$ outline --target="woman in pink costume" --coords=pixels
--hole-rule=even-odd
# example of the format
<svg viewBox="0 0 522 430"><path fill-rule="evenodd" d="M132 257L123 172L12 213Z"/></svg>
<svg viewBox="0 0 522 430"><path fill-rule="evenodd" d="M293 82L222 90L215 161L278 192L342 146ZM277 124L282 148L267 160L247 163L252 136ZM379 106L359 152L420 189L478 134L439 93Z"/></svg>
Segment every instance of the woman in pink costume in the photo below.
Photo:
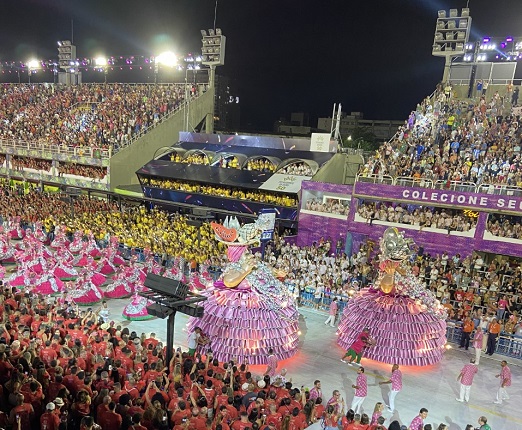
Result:
<svg viewBox="0 0 522 430"><path fill-rule="evenodd" d="M63 251L58 250L56 255L54 259L48 260L52 267L51 261L55 262L52 271L53 276L61 280L72 280L76 279L79 275L78 271L73 267L72 267L71 263L67 262L66 255L62 254L64 258L57 253L61 252L65 252L64 251L68 253L67 249L64 248Z"/></svg>
<svg viewBox="0 0 522 430"><path fill-rule="evenodd" d="M211 276L206 277L198 272L192 272L189 276L189 281L188 283L192 290L193 289L200 290L204 290L209 287L213 286L213 280L209 277Z"/></svg>
<svg viewBox="0 0 522 430"><path fill-rule="evenodd" d="M98 272L97 271L97 263L92 256L86 256L86 263L83 267L83 271L86 275L89 280L98 288L106 282L106 277Z"/></svg>
<svg viewBox="0 0 522 430"><path fill-rule="evenodd" d="M88 236L88 241L86 249L88 255L96 259L97 259L101 258L102 254L96 242L94 235L90 232Z"/></svg>
<svg viewBox="0 0 522 430"><path fill-rule="evenodd" d="M46 296L60 293L64 291L65 287L63 282L49 273L45 273L33 279L33 284L31 288L30 288L33 293L37 294L46 295Z"/></svg>
<svg viewBox="0 0 522 430"><path fill-rule="evenodd" d="M111 254L111 262L116 266L122 265L126 263L124 259L121 256L121 254L119 250L119 241L118 237L114 236L111 236L109 240L109 244L108 248L112 249L113 251Z"/></svg>
<svg viewBox="0 0 522 430"><path fill-rule="evenodd" d="M8 224L8 233L11 239L16 240L22 239L24 236L24 231L21 226L21 219L19 216L12 218L9 219Z"/></svg>
<svg viewBox="0 0 522 430"><path fill-rule="evenodd" d="M0 225L0 261L9 262L14 262L14 258L16 251L16 249L10 242L8 234L4 230Z"/></svg>
<svg viewBox="0 0 522 430"><path fill-rule="evenodd" d="M34 226L34 235L36 239L43 243L44 243L48 240L47 235L43 229L43 224L39 221L37 221Z"/></svg>
<svg viewBox="0 0 522 430"><path fill-rule="evenodd" d="M139 280L140 268L136 266L134 256L128 266L120 266L115 276L113 277L114 281L107 286L104 295L107 298L122 298L131 296L135 290L135 285Z"/></svg>
<svg viewBox="0 0 522 430"><path fill-rule="evenodd" d="M162 272L163 268L160 263L159 263L155 260L154 256L151 251L147 248L146 247L143 251L143 252L145 259L144 264L143 262L144 268L143 272L148 273L159 274Z"/></svg>
<svg viewBox="0 0 522 430"><path fill-rule="evenodd" d="M67 248L70 244L66 236L65 230L65 226L56 226L55 229L55 236L53 240L50 245L50 247L56 250Z"/></svg>
<svg viewBox="0 0 522 430"><path fill-rule="evenodd" d="M173 266L165 270L163 276L172 279L177 280L183 283L186 283L187 281L186 277L180 269L174 265Z"/></svg>
<svg viewBox="0 0 522 430"><path fill-rule="evenodd" d="M411 273L411 269L406 262L411 253L409 240L404 239L403 234L395 228L387 228L381 240L381 261L379 265L379 275L373 286L361 290L345 305L338 331L338 344L347 351L366 326L371 336L375 341L375 345L368 349L365 353L368 358L390 364L424 366L437 363L442 360L446 341L446 313L443 307L433 294Z"/></svg>
<svg viewBox="0 0 522 430"><path fill-rule="evenodd" d="M94 285L88 278L85 272L72 286L67 295L68 300L82 306L89 306L98 303L102 301L102 293L99 288Z"/></svg>
<svg viewBox="0 0 522 430"><path fill-rule="evenodd" d="M83 239L83 230L79 230L74 233L73 240L69 246L69 250L75 255L80 253L85 249L87 245L85 241Z"/></svg>
<svg viewBox="0 0 522 430"><path fill-rule="evenodd" d="M106 275L114 274L117 270L117 266L121 264L116 264L116 260L120 258L117 255L117 250L110 246L102 250L102 256L98 262L98 270L101 274Z"/></svg>
<svg viewBox="0 0 522 430"><path fill-rule="evenodd" d="M148 320L154 318L154 316L149 315L147 311L147 306L153 303L153 302L144 297L140 296L138 292L135 292L132 297L132 301L123 309L122 316L126 319L132 321L139 321Z"/></svg>

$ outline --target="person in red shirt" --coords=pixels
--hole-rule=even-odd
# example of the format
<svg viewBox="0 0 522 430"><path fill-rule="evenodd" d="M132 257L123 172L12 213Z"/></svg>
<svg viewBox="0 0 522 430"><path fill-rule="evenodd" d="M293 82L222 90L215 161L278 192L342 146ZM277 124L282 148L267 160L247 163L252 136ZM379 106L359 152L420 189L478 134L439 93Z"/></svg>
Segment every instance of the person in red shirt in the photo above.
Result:
<svg viewBox="0 0 522 430"><path fill-rule="evenodd" d="M9 417L8 422L13 426L19 423L19 428L23 429L27 429L31 428L31 423L34 417L34 410L30 403L24 403L24 398L23 394L16 394L16 405L11 411Z"/></svg>
<svg viewBox="0 0 522 430"><path fill-rule="evenodd" d="M114 402L110 402L108 406L108 411L104 413L101 417L98 417L97 422L102 428L102 430L108 430L119 429L122 423L122 419L121 415L117 414L115 411L116 405Z"/></svg>
<svg viewBox="0 0 522 430"><path fill-rule="evenodd" d="M171 421L176 425L180 425L183 421L184 419L188 419L191 415L191 411L187 408L187 404L184 400L180 400L174 410L174 412L171 417Z"/></svg>
<svg viewBox="0 0 522 430"><path fill-rule="evenodd" d="M192 415L189 419L190 424L189 427L192 430L206 430L206 419L201 416L198 408L193 408L192 411Z"/></svg>
<svg viewBox="0 0 522 430"><path fill-rule="evenodd" d="M153 345L151 349L155 349L159 342L155 337L156 335L155 333L151 333L149 337L143 341L143 347L148 350L149 349L149 345Z"/></svg>
<svg viewBox="0 0 522 430"><path fill-rule="evenodd" d="M141 425L142 414L138 413L135 413L132 417L132 424L133 425L129 426L129 430L147 430L147 428Z"/></svg>
<svg viewBox="0 0 522 430"><path fill-rule="evenodd" d="M248 414L245 412L241 412L240 416L240 420L233 423L232 422L231 429L234 430L244 430L248 428L251 428L251 424L248 419Z"/></svg>
<svg viewBox="0 0 522 430"><path fill-rule="evenodd" d="M58 430L60 422L59 412L60 411L56 412L56 407L54 403L51 402L46 405L46 411L40 418L40 426L41 430Z"/></svg>

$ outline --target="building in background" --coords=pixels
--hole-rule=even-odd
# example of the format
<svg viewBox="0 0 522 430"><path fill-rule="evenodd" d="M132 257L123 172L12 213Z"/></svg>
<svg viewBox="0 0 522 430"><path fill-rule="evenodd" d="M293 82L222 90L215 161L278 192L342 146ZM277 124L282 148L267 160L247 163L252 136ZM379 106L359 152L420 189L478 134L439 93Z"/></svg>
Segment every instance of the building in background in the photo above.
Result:
<svg viewBox="0 0 522 430"><path fill-rule="evenodd" d="M341 114L340 131L341 136L346 137L352 134L352 130L359 128L365 128L374 135L377 141L389 140L397 131L398 127L404 124L404 121L396 120L376 120L364 119L364 116L362 112L352 112L349 114L343 113ZM331 130L332 124L332 117L327 117L325 118L318 118L317 129L321 131L328 132Z"/></svg>

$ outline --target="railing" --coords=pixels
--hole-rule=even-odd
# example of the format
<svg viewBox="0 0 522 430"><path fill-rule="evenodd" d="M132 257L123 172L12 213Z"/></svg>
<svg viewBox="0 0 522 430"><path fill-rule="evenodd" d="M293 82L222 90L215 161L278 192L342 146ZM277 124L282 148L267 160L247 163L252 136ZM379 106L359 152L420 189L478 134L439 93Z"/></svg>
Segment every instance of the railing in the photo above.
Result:
<svg viewBox="0 0 522 430"><path fill-rule="evenodd" d="M394 177L387 175L367 175L359 173L356 177L356 182L375 183L390 185L439 189L451 191L456 191L513 196L522 197L522 187L513 186L504 184L490 184L488 183L476 184L472 182L438 180L434 182L430 179L407 177Z"/></svg>
<svg viewBox="0 0 522 430"><path fill-rule="evenodd" d="M22 150L30 151L32 155L46 158L50 155L54 157L56 155L61 155L73 157L84 157L103 160L108 159L112 156L112 149L108 148L64 145L59 145L33 141L28 141L17 139L0 139L0 152L15 155L15 151Z"/></svg>
<svg viewBox="0 0 522 430"><path fill-rule="evenodd" d="M423 178L401 177L396 177L394 181L394 185L405 186L409 187L432 188L433 188L434 184L432 180Z"/></svg>
<svg viewBox="0 0 522 430"><path fill-rule="evenodd" d="M522 188L514 186L503 184L481 184L479 187L480 192L486 194L503 195L521 197L522 195Z"/></svg>
<svg viewBox="0 0 522 430"><path fill-rule="evenodd" d="M495 353L513 358L522 359L522 337L520 336L501 333L497 339ZM448 321L447 326L447 337L449 343L460 344L462 333L462 328L454 321Z"/></svg>
<svg viewBox="0 0 522 430"><path fill-rule="evenodd" d="M433 188L438 189L452 191L473 192L477 192L477 184L472 182L455 181L451 181L437 180Z"/></svg>
<svg viewBox="0 0 522 430"><path fill-rule="evenodd" d="M394 185L394 179L392 176L386 175L366 175L368 176L361 175L357 175L356 180L356 181L368 183L378 183L390 185Z"/></svg>

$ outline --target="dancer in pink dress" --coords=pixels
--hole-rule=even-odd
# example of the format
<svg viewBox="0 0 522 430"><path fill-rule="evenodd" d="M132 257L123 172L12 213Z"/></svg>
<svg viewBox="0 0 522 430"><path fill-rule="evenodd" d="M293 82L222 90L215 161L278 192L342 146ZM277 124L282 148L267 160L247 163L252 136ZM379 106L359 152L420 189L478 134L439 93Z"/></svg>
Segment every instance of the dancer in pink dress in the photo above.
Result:
<svg viewBox="0 0 522 430"><path fill-rule="evenodd" d="M186 277L180 269L174 265L173 266L165 270L163 276L172 279L177 280L183 283L184 283L188 282Z"/></svg>
<svg viewBox="0 0 522 430"><path fill-rule="evenodd" d="M55 236L53 240L50 245L52 249L59 250L65 248L67 248L70 244L70 243L67 238L65 231L66 230L65 226L56 226L54 232Z"/></svg>
<svg viewBox="0 0 522 430"><path fill-rule="evenodd" d="M64 251L68 253L67 249L65 247L62 251L57 251L56 257L52 259L48 260L50 264L53 276L63 281L66 280L72 280L76 279L79 275L78 271L67 261L67 257L63 253ZM62 255L59 255L59 252L62 252ZM54 262L54 268L52 263L50 262Z"/></svg>
<svg viewBox="0 0 522 430"><path fill-rule="evenodd" d="M10 243L9 236L0 225L0 262L14 262L14 257L16 252L16 248Z"/></svg>
<svg viewBox="0 0 522 430"><path fill-rule="evenodd" d="M89 232L88 239L86 250L89 255L90 256L96 259L98 259L102 257L102 253L99 248L95 239L94 234L90 233Z"/></svg>
<svg viewBox="0 0 522 430"><path fill-rule="evenodd" d="M111 275L117 271L117 266L114 262L116 256L117 250L116 250L110 246L103 249L102 252L102 256L98 262L97 269L101 274L106 275Z"/></svg>
<svg viewBox="0 0 522 430"><path fill-rule="evenodd" d="M136 266L135 260L131 261L128 266L120 266L115 276L113 276L113 282L108 285L104 293L104 297L112 299L129 297L135 292L135 284L139 281L141 270L140 268Z"/></svg>
<svg viewBox="0 0 522 430"><path fill-rule="evenodd" d="M18 216L16 217L10 218L8 222L8 228L7 228L10 239L17 240L23 239L24 235L24 231L21 226L21 218L22 217Z"/></svg>
<svg viewBox="0 0 522 430"><path fill-rule="evenodd" d="M54 276L50 273L44 273L43 275L37 276L32 280L33 284L30 289L33 293L47 296L62 293L65 289L64 282Z"/></svg>
<svg viewBox="0 0 522 430"><path fill-rule="evenodd" d="M86 256L86 263L81 270L82 272L86 274L87 278L98 288L106 282L106 277L97 271L97 263L92 256Z"/></svg>
<svg viewBox="0 0 522 430"><path fill-rule="evenodd" d="M34 231L33 233L36 239L43 243L45 243L48 239L47 235L44 230L43 227L42 223L38 220L34 225Z"/></svg>
<svg viewBox="0 0 522 430"><path fill-rule="evenodd" d="M79 305L84 306L88 306L102 302L102 293L98 287L92 283L88 277L87 273L84 273L76 282L69 291L67 295L67 299Z"/></svg>
<svg viewBox="0 0 522 430"><path fill-rule="evenodd" d="M83 251L86 247L86 242L84 242L83 237L83 231L79 230L75 232L73 236L73 240L69 246L69 250L74 254L78 254Z"/></svg>
<svg viewBox="0 0 522 430"><path fill-rule="evenodd" d="M148 314L147 310L147 306L151 305L153 302L144 297L140 296L138 292L135 292L132 297L132 301L123 309L122 316L126 319L132 321L139 321L148 320L154 318L154 316Z"/></svg>
<svg viewBox="0 0 522 430"><path fill-rule="evenodd" d="M379 277L372 286L363 289L355 295L344 308L338 331L338 344L346 350L351 346L365 327L369 327L369 335L375 339L375 345L364 353L368 358L390 364L425 366L440 362L443 357L446 341L446 313L444 308L434 295L411 273L411 269L406 261L411 254L410 244L396 228L387 228L381 240L381 261L379 267Z"/></svg>

